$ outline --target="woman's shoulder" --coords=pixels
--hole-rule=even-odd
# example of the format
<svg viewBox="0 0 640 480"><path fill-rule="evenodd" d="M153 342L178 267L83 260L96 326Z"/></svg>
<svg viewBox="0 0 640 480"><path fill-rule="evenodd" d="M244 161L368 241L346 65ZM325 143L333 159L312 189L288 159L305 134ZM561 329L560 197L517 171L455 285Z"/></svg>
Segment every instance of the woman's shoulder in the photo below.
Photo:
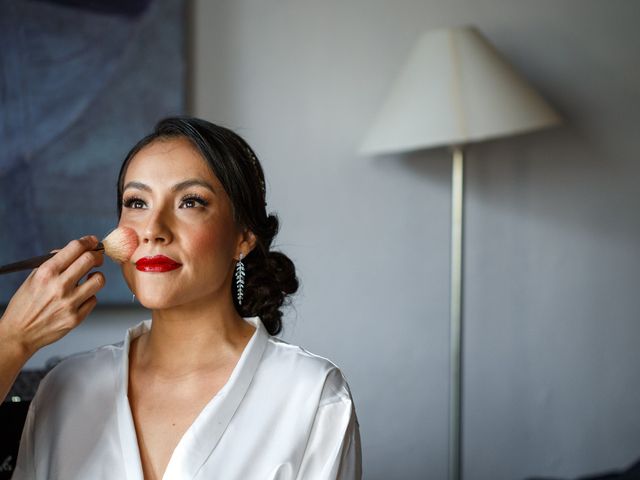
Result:
<svg viewBox="0 0 640 480"><path fill-rule="evenodd" d="M89 350L71 354L61 359L49 373L52 374L64 375L72 372L76 373L93 370L97 368L102 368L108 364L111 364L117 357L122 357L123 347L123 341L117 343L105 345Z"/></svg>
<svg viewBox="0 0 640 480"><path fill-rule="evenodd" d="M270 337L264 357L262 361L278 371L279 377L307 388L319 389L324 403L339 400L351 401L351 394L347 380L341 368L330 359L312 352L301 346L293 344L276 337Z"/></svg>
<svg viewBox="0 0 640 480"><path fill-rule="evenodd" d="M123 346L121 342L116 344L106 345L91 350L70 355L61 360L47 374L43 379L38 390L38 396L46 395L48 399L58 396L71 399L80 393L86 394L89 390L98 391L105 389L113 389L117 381L119 368L121 364Z"/></svg>
<svg viewBox="0 0 640 480"><path fill-rule="evenodd" d="M267 349L269 354L272 356L274 361L279 361L297 368L303 368L307 370L322 372L328 372L340 368L332 361L325 357L312 352L301 346L293 344L278 337L269 337Z"/></svg>
<svg viewBox="0 0 640 480"><path fill-rule="evenodd" d="M116 376L121 376L124 363L124 356L128 350L128 345L131 340L150 328L150 320L145 320L128 329L124 340L119 342L100 346L93 349L69 355L58 361L55 367L44 377L43 382L59 384L63 383L69 386L77 385L81 387L88 382L97 381L111 380Z"/></svg>

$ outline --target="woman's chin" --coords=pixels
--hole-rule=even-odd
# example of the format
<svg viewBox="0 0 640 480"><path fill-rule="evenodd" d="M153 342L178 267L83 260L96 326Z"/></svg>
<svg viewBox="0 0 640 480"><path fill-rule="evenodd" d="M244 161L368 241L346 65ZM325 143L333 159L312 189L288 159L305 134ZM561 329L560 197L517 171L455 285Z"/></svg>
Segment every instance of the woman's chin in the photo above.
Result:
<svg viewBox="0 0 640 480"><path fill-rule="evenodd" d="M158 310L170 308L177 305L178 302L174 301L169 297L164 295L158 295L157 293L140 292L136 293L136 298L140 304L144 307L148 309Z"/></svg>

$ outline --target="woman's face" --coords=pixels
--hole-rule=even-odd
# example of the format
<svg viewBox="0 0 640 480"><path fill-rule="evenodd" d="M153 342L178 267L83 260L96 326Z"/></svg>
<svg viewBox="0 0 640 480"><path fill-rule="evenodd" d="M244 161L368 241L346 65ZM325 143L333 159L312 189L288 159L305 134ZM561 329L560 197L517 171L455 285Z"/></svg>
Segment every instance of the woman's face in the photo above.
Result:
<svg viewBox="0 0 640 480"><path fill-rule="evenodd" d="M190 304L196 305L220 301L231 301L231 283L235 262L241 251L246 257L252 245L233 220L232 207L229 197L198 151L186 138L155 140L132 157L125 175L122 201L123 205L119 226L131 227L138 234L139 244L132 257L132 263L125 263L122 267L124 277L131 290L146 308L161 309Z"/></svg>

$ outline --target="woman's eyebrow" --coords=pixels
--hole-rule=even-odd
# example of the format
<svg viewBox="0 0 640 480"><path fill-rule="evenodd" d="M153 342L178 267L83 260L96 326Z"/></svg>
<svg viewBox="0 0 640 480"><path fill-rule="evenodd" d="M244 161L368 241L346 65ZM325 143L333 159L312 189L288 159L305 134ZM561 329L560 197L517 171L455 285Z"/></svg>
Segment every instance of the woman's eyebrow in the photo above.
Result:
<svg viewBox="0 0 640 480"><path fill-rule="evenodd" d="M199 179L190 179L179 183L175 185L171 188L172 192L183 190L192 186L201 186L209 190L215 194L216 190L207 182L203 180Z"/></svg>
<svg viewBox="0 0 640 480"><path fill-rule="evenodd" d="M203 180L197 179L190 179L178 183L174 185L171 189L172 192L175 192L183 190L193 186L201 186L209 190L216 195L217 191L207 182ZM135 181L130 181L123 187L123 191L129 188L132 188L149 192L152 190L149 186L141 182Z"/></svg>
<svg viewBox="0 0 640 480"><path fill-rule="evenodd" d="M123 191L128 189L131 188L150 192L151 188L145 184L140 182L132 181L124 185L123 190Z"/></svg>

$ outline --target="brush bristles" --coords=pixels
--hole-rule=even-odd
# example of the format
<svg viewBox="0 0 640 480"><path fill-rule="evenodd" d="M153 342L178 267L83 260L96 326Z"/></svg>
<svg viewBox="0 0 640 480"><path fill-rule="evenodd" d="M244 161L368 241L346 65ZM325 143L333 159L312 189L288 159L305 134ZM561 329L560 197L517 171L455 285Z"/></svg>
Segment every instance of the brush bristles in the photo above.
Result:
<svg viewBox="0 0 640 480"><path fill-rule="evenodd" d="M105 254L112 258L115 262L123 263L128 262L136 249L138 245L138 238L136 233L133 229L126 227L118 227L106 236L102 241L105 250Z"/></svg>

